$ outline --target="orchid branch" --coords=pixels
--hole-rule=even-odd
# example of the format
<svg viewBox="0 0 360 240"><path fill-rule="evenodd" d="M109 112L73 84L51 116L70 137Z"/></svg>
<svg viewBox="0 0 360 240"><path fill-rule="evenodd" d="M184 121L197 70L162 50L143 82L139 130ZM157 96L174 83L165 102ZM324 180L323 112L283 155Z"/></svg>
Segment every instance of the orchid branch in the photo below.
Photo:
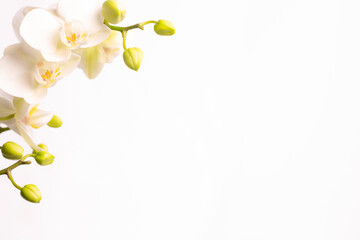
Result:
<svg viewBox="0 0 360 240"><path fill-rule="evenodd" d="M34 154L27 154L15 163L8 167L4 169L0 170L0 175L4 175L5 174L9 176L9 172L10 174L12 170L22 165L27 165L31 164L31 161L26 161L25 162L26 158L30 157L34 157L36 155Z"/></svg>
<svg viewBox="0 0 360 240"><path fill-rule="evenodd" d="M144 26L148 24L154 23L155 25L157 22L158 21L150 20L148 21L147 21L140 23L125 27L123 27L111 25L106 21L104 21L104 24L110 28L112 30L123 32L124 31L128 31L134 29L139 29L144 30Z"/></svg>

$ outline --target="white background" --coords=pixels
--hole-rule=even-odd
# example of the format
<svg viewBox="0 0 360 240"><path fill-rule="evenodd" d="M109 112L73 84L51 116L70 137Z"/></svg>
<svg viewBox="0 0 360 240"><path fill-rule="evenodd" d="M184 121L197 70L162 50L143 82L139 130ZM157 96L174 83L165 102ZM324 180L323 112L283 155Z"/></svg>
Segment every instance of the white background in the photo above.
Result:
<svg viewBox="0 0 360 240"><path fill-rule="evenodd" d="M24 201L5 176L0 176L0 239L13 240L118 239L131 240L263 240L360 239L360 18L358 1L334 0L242 0L238 1L172 0L124 0L128 15L122 25L129 25L149 19L167 19L174 23L177 33L172 37L160 37L153 33L152 26L147 26L145 31L135 30L128 34L128 47L137 46L144 50L144 59L140 71L136 73L126 68L121 57L106 67L97 80L89 80L78 70L51 90L42 108L51 109L64 120L64 126L58 130L46 128L37 131L39 142L45 142L56 157L55 163L47 168L34 165L17 168L12 173L19 184L35 183L41 190L44 198L38 206ZM28 5L47 6L57 1L39 0L1 1L1 49L16 42L11 26L11 19L18 9ZM0 142L14 140L22 142L19 137L11 133L1 134ZM10 161L1 159L1 168L10 165Z"/></svg>

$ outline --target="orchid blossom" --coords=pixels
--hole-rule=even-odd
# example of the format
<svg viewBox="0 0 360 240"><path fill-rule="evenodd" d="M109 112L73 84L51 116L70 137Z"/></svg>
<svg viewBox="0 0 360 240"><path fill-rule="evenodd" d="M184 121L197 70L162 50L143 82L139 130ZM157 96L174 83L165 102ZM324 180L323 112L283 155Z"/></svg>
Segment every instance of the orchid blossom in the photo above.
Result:
<svg viewBox="0 0 360 240"><path fill-rule="evenodd" d="M41 102L47 94L48 88L54 86L56 82L71 73L76 68L80 61L80 57L78 55L71 53L67 59L65 59L61 62L49 62L42 58L42 56L36 51L23 44L17 44L7 47L4 52L4 56L0 60L0 88L7 93L16 97L24 98L28 102L32 104L36 104Z"/></svg>
<svg viewBox="0 0 360 240"><path fill-rule="evenodd" d="M19 27L19 33L22 39L30 46L35 49L40 51L45 60L53 62L63 61L64 59L68 58L72 50L79 48L87 48L95 46L101 43L108 38L111 30L104 24L104 20L101 14L101 6L103 1L99 0L60 0L55 11L38 8L32 9L25 13Z"/></svg>
<svg viewBox="0 0 360 240"><path fill-rule="evenodd" d="M4 92L0 92L0 121L7 126L12 130L24 138L24 139L34 150L41 151L42 149L38 147L33 135L33 129L37 129L48 123L54 116L49 112L41 110L36 107L39 105L31 105L26 102L23 98L15 98L9 95Z"/></svg>

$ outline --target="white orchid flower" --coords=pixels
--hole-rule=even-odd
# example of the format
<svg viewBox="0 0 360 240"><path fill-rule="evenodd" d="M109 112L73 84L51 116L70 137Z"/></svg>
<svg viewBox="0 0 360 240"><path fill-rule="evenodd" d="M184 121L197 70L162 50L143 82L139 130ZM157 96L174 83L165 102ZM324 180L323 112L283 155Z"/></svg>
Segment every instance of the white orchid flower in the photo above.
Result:
<svg viewBox="0 0 360 240"><path fill-rule="evenodd" d="M64 60L71 54L71 50L79 48L86 48L95 46L106 40L111 31L104 23L104 20L101 14L101 9L103 0L60 0L58 4L55 12L39 8L28 11L25 15L20 25L19 32L22 39L33 48L40 51L43 57L48 61L56 62Z"/></svg>
<svg viewBox="0 0 360 240"><path fill-rule="evenodd" d="M17 44L7 47L4 52L4 56L0 60L0 88L7 93L13 96L23 98L31 104L37 104L41 102L47 94L48 88L54 86L56 82L71 73L76 68L80 61L80 56L74 54L70 54L69 57L62 62L49 62L42 58L40 54L32 49L23 44Z"/></svg>
<svg viewBox="0 0 360 240"><path fill-rule="evenodd" d="M0 93L0 121L14 131L24 138L25 141L34 149L38 151L42 151L37 145L35 138L34 139L33 129L37 129L48 123L52 119L53 115L49 112L41 110L36 107L39 105L31 105L27 103L24 99L20 98L15 98L2 91Z"/></svg>
<svg viewBox="0 0 360 240"><path fill-rule="evenodd" d="M77 51L75 52L81 56L81 61L80 66L85 74L89 79L93 79L97 77L103 68L105 63L111 63L115 57L119 55L122 44L122 37L120 32L116 31L111 31L111 33L107 39L100 44L96 46L88 48L75 50Z"/></svg>
<svg viewBox="0 0 360 240"><path fill-rule="evenodd" d="M20 34L20 28L21 24L27 13L31 11L32 10L37 9L40 7L30 6L20 8L14 16L12 20L12 23L13 29L17 38L22 42L24 41ZM55 15L56 15L56 12L57 4L55 4L46 9Z"/></svg>
<svg viewBox="0 0 360 240"><path fill-rule="evenodd" d="M29 7L24 7L17 11L17 12L14 16L12 20L12 23L13 29L17 38L21 41L23 41L23 40L20 34L20 27L21 23L23 20L26 14L30 11L36 8L37 7L27 6Z"/></svg>

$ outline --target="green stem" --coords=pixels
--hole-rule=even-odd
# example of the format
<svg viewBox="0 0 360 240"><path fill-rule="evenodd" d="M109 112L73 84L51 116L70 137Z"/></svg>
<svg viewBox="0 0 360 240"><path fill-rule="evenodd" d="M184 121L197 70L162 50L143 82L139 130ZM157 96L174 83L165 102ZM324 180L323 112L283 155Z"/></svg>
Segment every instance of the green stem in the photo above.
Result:
<svg viewBox="0 0 360 240"><path fill-rule="evenodd" d="M121 34L122 34L123 42L123 46L124 50L127 50L126 43L126 39L127 31L122 31Z"/></svg>
<svg viewBox="0 0 360 240"><path fill-rule="evenodd" d="M157 21L151 20L136 24L126 27L115 26L111 25L105 20L104 23L107 26L112 30L121 32L122 33L123 41L123 47L125 51L127 49L126 44L126 36L128 31L134 29L138 28L142 30L144 30L144 26L148 24L155 23L153 24L157 23Z"/></svg>
<svg viewBox="0 0 360 240"><path fill-rule="evenodd" d="M12 171L7 171L7 175L11 182L17 189L21 190L23 188L17 184L16 183L13 178L11 172Z"/></svg>
<svg viewBox="0 0 360 240"><path fill-rule="evenodd" d="M147 21L142 23L143 26L149 24L154 23L154 24L158 22L159 21L152 20Z"/></svg>
<svg viewBox="0 0 360 240"><path fill-rule="evenodd" d="M7 127L5 128L1 128L0 126L0 134L6 131L10 130L11 129Z"/></svg>
<svg viewBox="0 0 360 240"><path fill-rule="evenodd" d="M12 165L4 169L0 170L0 175L4 175L5 174L7 175L11 182L17 189L21 190L23 188L17 184L16 183L13 178L12 175L11 171L17 167L24 164L31 164L31 161L26 161L25 162L26 158L35 156L35 154L28 154L22 157L22 158Z"/></svg>
<svg viewBox="0 0 360 240"><path fill-rule="evenodd" d="M15 114L12 114L6 117L0 118L0 121L5 121L9 120L13 118Z"/></svg>
<svg viewBox="0 0 360 240"><path fill-rule="evenodd" d="M119 31L121 32L130 30L138 28L142 30L144 30L144 26L148 24L155 23L157 23L157 21L152 20L148 20L150 21L146 21L141 23L136 24L126 27L115 26L111 25L106 21L104 22L106 26L107 25L111 30Z"/></svg>
<svg viewBox="0 0 360 240"><path fill-rule="evenodd" d="M35 154L27 154L15 163L12 165L4 169L0 170L0 175L8 174L8 172L12 171L12 170L21 165L26 164L31 164L31 161L25 161L26 158L35 156Z"/></svg>

